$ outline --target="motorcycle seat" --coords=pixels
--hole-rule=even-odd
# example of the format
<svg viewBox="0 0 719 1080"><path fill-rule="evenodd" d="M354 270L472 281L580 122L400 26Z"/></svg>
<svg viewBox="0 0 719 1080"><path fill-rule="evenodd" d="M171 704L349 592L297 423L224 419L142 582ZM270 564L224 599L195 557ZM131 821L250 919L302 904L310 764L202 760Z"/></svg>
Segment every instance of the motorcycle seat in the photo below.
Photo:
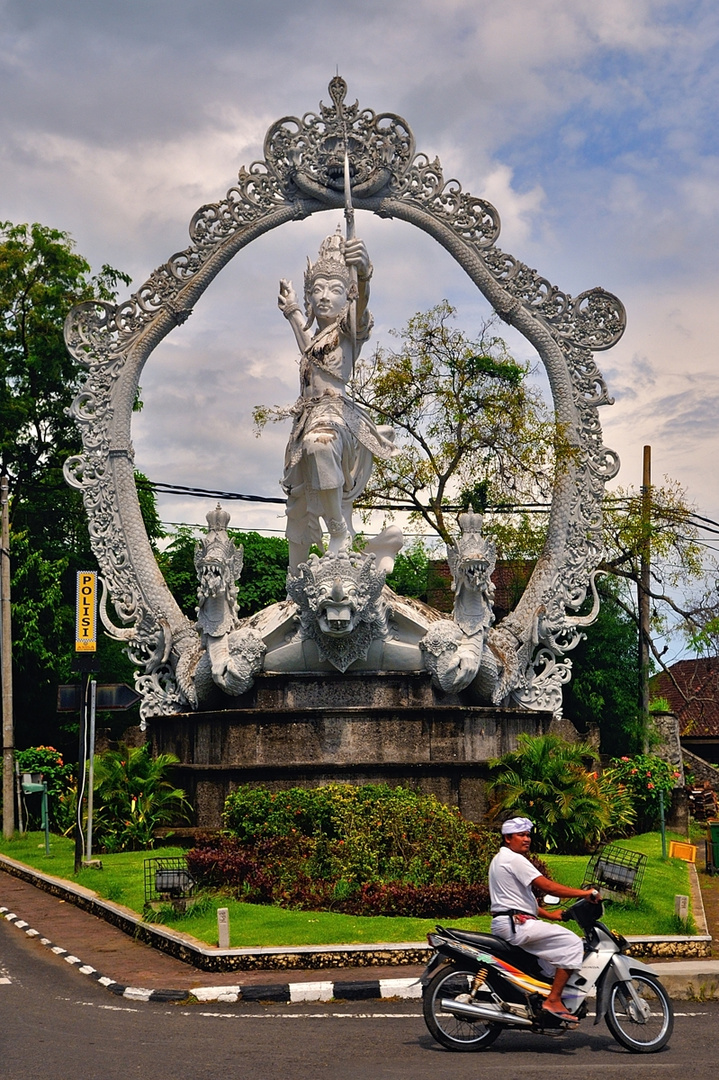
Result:
<svg viewBox="0 0 719 1080"><path fill-rule="evenodd" d="M485 949L496 956L518 968L532 977L545 982L551 982L550 978L540 966L537 958L532 954L519 947L491 934L457 929L446 929L445 933L478 948Z"/></svg>

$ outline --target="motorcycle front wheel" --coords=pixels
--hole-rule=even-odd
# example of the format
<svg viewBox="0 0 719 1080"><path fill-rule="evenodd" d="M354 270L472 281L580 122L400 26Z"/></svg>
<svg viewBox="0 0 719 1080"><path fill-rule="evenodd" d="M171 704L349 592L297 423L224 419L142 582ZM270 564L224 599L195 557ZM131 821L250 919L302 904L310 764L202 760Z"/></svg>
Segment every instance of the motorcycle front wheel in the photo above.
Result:
<svg viewBox="0 0 719 1080"><path fill-rule="evenodd" d="M606 1022L614 1038L627 1049L636 1053L653 1053L662 1049L669 1041L673 1028L673 1008L670 1000L659 980L649 975L635 975L630 981L636 997L631 992L627 983L617 983L612 987L606 1015Z"/></svg>
<svg viewBox="0 0 719 1080"><path fill-rule="evenodd" d="M470 994L475 974L454 965L444 965L434 976L425 988L423 998L423 1011L426 1024L433 1038L451 1051L468 1052L483 1049L493 1043L502 1031L501 1026L481 1019L474 1020L456 1015L442 1009L441 1000Z"/></svg>

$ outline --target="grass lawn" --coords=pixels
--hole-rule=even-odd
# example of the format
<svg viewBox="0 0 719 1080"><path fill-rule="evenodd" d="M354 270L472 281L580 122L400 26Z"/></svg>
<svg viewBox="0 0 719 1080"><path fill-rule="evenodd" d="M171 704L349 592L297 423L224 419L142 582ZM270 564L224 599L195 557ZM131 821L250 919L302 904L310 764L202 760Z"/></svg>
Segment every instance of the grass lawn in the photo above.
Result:
<svg viewBox="0 0 719 1080"><path fill-rule="evenodd" d="M688 865L680 859L668 859L664 862L661 857L661 834L647 833L624 840L616 841L617 845L647 855L647 863L638 903L612 902L606 906L604 920L609 927L626 935L673 934L685 932L674 915L674 895L687 895L691 898ZM578 887L583 883L583 874L587 864L587 856L545 856L546 862L553 877L565 884ZM686 837L676 834L667 834L667 851L670 839L686 842ZM693 920L690 915L689 933L697 932Z"/></svg>
<svg viewBox="0 0 719 1080"><path fill-rule="evenodd" d="M293 911L271 906L241 903L228 895L205 893L198 904L183 917L164 909L162 924L184 931L212 946L217 943L216 908L228 907L232 947L356 944L422 941L438 920L397 917L363 917L324 912ZM51 836L51 856L44 855L44 833L33 833L0 843L0 852L46 873L73 881L95 891L99 896L113 900L141 914L144 902L143 864L146 857L183 855L182 848L163 847L154 851L102 855L103 870L86 869L74 876L74 843L66 838ZM652 833L621 841L626 848L647 854L648 861L639 904L615 903L608 907L604 919L610 927L626 935L681 933L674 916L674 895L690 895L687 864L675 859L661 862L661 836ZM546 856L551 875L567 885L580 886L587 863L587 856ZM453 926L489 930L489 916L444 920Z"/></svg>

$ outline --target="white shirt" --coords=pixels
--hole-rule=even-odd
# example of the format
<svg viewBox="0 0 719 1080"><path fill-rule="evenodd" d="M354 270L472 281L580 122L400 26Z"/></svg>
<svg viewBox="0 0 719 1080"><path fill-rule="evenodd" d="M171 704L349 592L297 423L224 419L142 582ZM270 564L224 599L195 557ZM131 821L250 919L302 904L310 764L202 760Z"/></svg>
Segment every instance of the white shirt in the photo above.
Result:
<svg viewBox="0 0 719 1080"><path fill-rule="evenodd" d="M542 874L525 856L511 850L508 846L504 845L493 859L489 869L489 882L491 912L508 911L513 910L536 915L538 910L537 901L531 889L531 883Z"/></svg>

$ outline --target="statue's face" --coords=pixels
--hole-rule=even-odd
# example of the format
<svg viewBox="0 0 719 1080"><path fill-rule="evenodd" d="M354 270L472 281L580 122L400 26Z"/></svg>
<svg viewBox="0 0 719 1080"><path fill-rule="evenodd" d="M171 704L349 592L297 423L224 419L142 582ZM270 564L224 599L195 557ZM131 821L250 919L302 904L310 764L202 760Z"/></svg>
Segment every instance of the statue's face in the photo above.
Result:
<svg viewBox="0 0 719 1080"><path fill-rule="evenodd" d="M358 617L358 602L356 584L351 581L341 582L337 580L333 583L327 583L319 587L317 593L317 620L322 633L334 637L350 634L356 628Z"/></svg>
<svg viewBox="0 0 719 1080"><path fill-rule="evenodd" d="M340 278L330 278L318 276L312 284L310 295L310 302L315 316L319 323L328 322L341 315L348 302L347 286Z"/></svg>
<svg viewBox="0 0 719 1080"><path fill-rule="evenodd" d="M468 560L462 564L461 570L468 584L475 589L479 589L487 583L488 579L489 564L487 560L480 557Z"/></svg>

